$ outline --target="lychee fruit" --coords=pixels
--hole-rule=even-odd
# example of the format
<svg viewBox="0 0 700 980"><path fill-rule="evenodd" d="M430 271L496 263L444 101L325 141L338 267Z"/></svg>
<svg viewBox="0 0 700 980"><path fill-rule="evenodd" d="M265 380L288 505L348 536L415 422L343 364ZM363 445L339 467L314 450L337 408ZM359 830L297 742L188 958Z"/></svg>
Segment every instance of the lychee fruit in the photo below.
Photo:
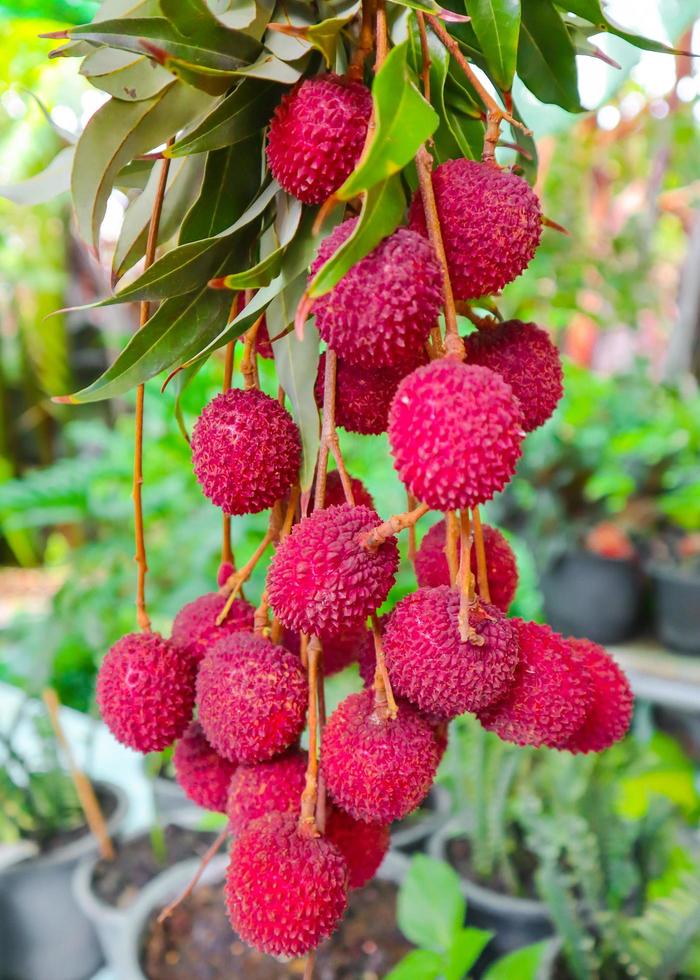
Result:
<svg viewBox="0 0 700 980"><path fill-rule="evenodd" d="M307 698L307 681L299 659L285 649L262 637L240 632L225 637L216 643L201 662L197 678L197 699L200 721L207 739L220 754L233 761L252 763L268 759L286 749L297 740L304 726Z"/></svg>
<svg viewBox="0 0 700 980"><path fill-rule="evenodd" d="M412 494L432 508L444 511L476 506L490 499L507 484L514 474L523 436L520 408L509 387L498 374L482 366L464 364L451 358L442 358L415 370L401 382L391 406L388 431L395 469Z"/></svg>
<svg viewBox="0 0 700 980"><path fill-rule="evenodd" d="M365 435L376 435L386 431L390 406L399 384L405 375L404 371L393 368L361 368L338 358L336 376L336 424L347 431ZM317 405L321 408L323 404L325 361L326 356L324 352L320 359L314 392Z"/></svg>
<svg viewBox="0 0 700 980"><path fill-rule="evenodd" d="M229 786L236 767L236 763L222 757L212 748L206 738L199 722L192 721L181 738L176 742L173 758L177 781L189 798L199 806L211 811L225 813Z"/></svg>
<svg viewBox="0 0 700 980"><path fill-rule="evenodd" d="M219 587L223 587L235 570L233 563L230 561L222 561L219 565L217 572L217 584Z"/></svg>
<svg viewBox="0 0 700 980"><path fill-rule="evenodd" d="M485 728L495 732L502 739L522 745L545 746L563 749L584 721L593 701L592 684L581 664L575 659L567 642L547 626L513 619L518 635L520 660L513 685L502 700L477 713Z"/></svg>
<svg viewBox="0 0 700 980"><path fill-rule="evenodd" d="M466 359L469 364L479 364L496 372L509 384L520 405L524 430L529 432L540 426L550 418L563 394L563 372L558 350L546 331L535 324L512 320L491 327L478 330L466 337Z"/></svg>
<svg viewBox="0 0 700 980"><path fill-rule="evenodd" d="M359 160L365 141L372 108L371 92L362 84L329 73L300 81L281 101L274 114L270 127L267 148L267 157L270 170L282 188L306 204L320 204L343 184Z"/></svg>
<svg viewBox="0 0 700 980"><path fill-rule="evenodd" d="M511 686L519 659L517 631L495 606L475 602L469 610L469 625L474 637L464 642L460 640L458 619L460 606L460 594L446 585L435 588L422 588L400 600L387 621L383 639L386 664L394 693L409 700L423 711L445 719L484 708L503 697Z"/></svg>
<svg viewBox="0 0 700 980"><path fill-rule="evenodd" d="M301 836L298 829L298 817L290 813L270 813L248 824L233 841L225 886L225 894L232 927L245 943L273 956L299 957L314 949L335 930L347 907L348 868L339 848L326 837Z"/></svg>
<svg viewBox="0 0 700 980"><path fill-rule="evenodd" d="M440 164L431 175L453 292L456 299L467 300L498 292L522 273L533 257L540 241L542 225L542 215L539 200L524 179L493 164L455 158ZM409 227L428 237L422 200L418 190L409 211Z"/></svg>
<svg viewBox="0 0 700 980"><path fill-rule="evenodd" d="M324 508L344 504L346 500L342 482L338 470L333 470L327 473L324 503ZM374 500L362 481L350 476L350 481L355 505L362 505L374 509Z"/></svg>
<svg viewBox="0 0 700 980"><path fill-rule="evenodd" d="M301 458L301 443L298 429L287 411L274 399L255 388L245 390L233 388L216 396L202 412L192 432L192 453L195 473L206 497L227 514L257 513L271 506L287 492L297 476Z"/></svg>
<svg viewBox="0 0 700 980"><path fill-rule="evenodd" d="M388 824L372 823L356 820L344 811L336 807L331 807L328 814L326 829L326 835L340 850L347 864L349 873L349 887L353 889L362 887L374 877L388 849L390 842L390 828Z"/></svg>
<svg viewBox="0 0 700 980"><path fill-rule="evenodd" d="M515 556L509 544L499 530L487 524L481 524L486 561L487 574L491 603L505 613L517 592L518 574ZM445 551L446 543L446 528L445 521L441 520L430 528L423 538L416 554L415 561L416 578L420 587L434 587L450 584L449 569ZM471 570L476 577L478 573L476 547L471 547Z"/></svg>
<svg viewBox="0 0 700 980"><path fill-rule="evenodd" d="M257 355L265 359L274 359L274 354L271 340L269 334L265 316L263 318L256 333L255 351Z"/></svg>
<svg viewBox="0 0 700 980"><path fill-rule="evenodd" d="M420 362L430 330L435 326L443 300L442 273L431 245L420 234L400 227L353 266L333 288L313 303L315 322L322 338L343 360L361 367L415 367ZM358 218L351 218L335 228L323 242L311 267L309 280L349 237L357 223Z"/></svg>
<svg viewBox="0 0 700 980"><path fill-rule="evenodd" d="M358 660L359 651L367 636L368 631L362 622L361 624L344 630L337 634L321 637L323 657L323 668L325 676L331 676L339 672Z"/></svg>
<svg viewBox="0 0 700 980"><path fill-rule="evenodd" d="M625 735L631 723L634 699L628 679L615 661L605 649L587 639L567 638L575 659L579 660L591 682L593 691L592 703L583 722L564 747L574 753L598 752L606 749Z"/></svg>
<svg viewBox="0 0 700 980"><path fill-rule="evenodd" d="M210 647L222 637L242 630L252 633L254 622L254 608L243 599L234 599L226 619L220 626L216 626L216 618L221 612L227 600L225 596L214 592L204 594L186 605L178 612L173 623L171 641L176 647L199 663Z"/></svg>
<svg viewBox="0 0 700 980"><path fill-rule="evenodd" d="M301 795L304 789L308 754L297 748L293 748L271 760L251 765L242 765L237 768L230 783L226 812L233 832L239 832L251 821L271 812L290 812L299 815Z"/></svg>
<svg viewBox="0 0 700 980"><path fill-rule="evenodd" d="M344 504L313 512L294 527L290 535L281 542L270 564L267 580L268 596L273 610L285 626L311 634L330 635L359 626L385 599L394 581L398 565L398 547L393 537L372 550L365 548L361 542L362 535L381 523L376 513L368 507Z"/></svg>
<svg viewBox="0 0 700 980"><path fill-rule="evenodd" d="M381 718L375 710L374 691L369 690L349 695L331 715L324 731L321 753L321 766L329 795L336 804L356 819L368 822L387 823L401 819L417 807L428 793L438 765L438 747L431 725L409 704L401 702L396 719Z"/></svg>
<svg viewBox="0 0 700 980"><path fill-rule="evenodd" d="M192 658L185 656L157 633L126 634L113 645L104 658L97 677L96 696L102 719L118 741L131 748L144 753L164 750L183 734L192 717L194 705L196 664Z"/></svg>

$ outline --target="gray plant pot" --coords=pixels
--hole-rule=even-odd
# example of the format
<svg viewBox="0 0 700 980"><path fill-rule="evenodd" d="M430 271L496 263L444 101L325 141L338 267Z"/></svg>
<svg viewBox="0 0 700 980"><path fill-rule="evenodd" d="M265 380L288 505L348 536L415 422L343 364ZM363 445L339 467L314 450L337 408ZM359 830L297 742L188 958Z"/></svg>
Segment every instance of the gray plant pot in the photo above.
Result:
<svg viewBox="0 0 700 980"><path fill-rule="evenodd" d="M408 824L404 821L400 821L392 830L391 837L391 849L409 855L426 850L430 838L440 830L449 820L451 811L451 800L449 792L442 786L434 783L427 797L431 804L431 809L414 822Z"/></svg>
<svg viewBox="0 0 700 980"><path fill-rule="evenodd" d="M0 977L15 980L82 980L92 976L103 962L102 951L93 927L75 900L70 883L76 866L85 856L97 855L97 843L90 833L84 836L48 854L23 861L0 872ZM126 795L117 786L99 781L96 785L101 792L113 794L117 806L106 824L112 837L123 823L128 807Z"/></svg>
<svg viewBox="0 0 700 980"><path fill-rule="evenodd" d="M174 816L178 816L184 811L195 811L201 814L201 810L189 799L180 785L174 780L158 776L153 779L153 796L157 817L162 824L169 822Z"/></svg>
<svg viewBox="0 0 700 980"><path fill-rule="evenodd" d="M700 576L695 572L669 565L656 564L650 569L654 585L654 614L655 630L659 640L673 650L684 654L700 656Z"/></svg>

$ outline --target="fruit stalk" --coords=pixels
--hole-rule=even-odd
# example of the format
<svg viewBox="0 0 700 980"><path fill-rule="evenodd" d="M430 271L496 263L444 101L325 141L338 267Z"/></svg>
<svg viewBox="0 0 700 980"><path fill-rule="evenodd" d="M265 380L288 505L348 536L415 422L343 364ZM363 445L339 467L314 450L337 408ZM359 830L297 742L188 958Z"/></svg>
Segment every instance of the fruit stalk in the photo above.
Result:
<svg viewBox="0 0 700 980"><path fill-rule="evenodd" d="M364 66L367 58L374 48L374 23L376 12L375 0L363 0L362 7L362 19L358 41L351 61L347 71L347 77L353 81L362 81Z"/></svg>
<svg viewBox="0 0 700 980"><path fill-rule="evenodd" d="M454 588L457 582L459 562L458 550L459 536L459 525L455 511L449 511L446 515L446 529L445 552L448 564L449 571L450 585Z"/></svg>
<svg viewBox="0 0 700 980"><path fill-rule="evenodd" d="M479 508L475 506L472 510L472 517L474 537L474 543L476 552L477 574L478 587L480 596L483 601L489 603L491 602L485 548L484 544L483 531Z"/></svg>
<svg viewBox="0 0 700 980"><path fill-rule="evenodd" d="M371 530L363 534L361 540L363 547L370 551L376 551L388 539L398 534L401 530L412 527L429 509L428 505L420 504L412 510L391 517Z"/></svg>
<svg viewBox="0 0 700 980"><path fill-rule="evenodd" d="M230 564L235 569L235 564L231 541L231 516L223 513L222 520L222 537L221 564ZM232 384L235 346L236 340L234 339L227 344L225 351L225 361L222 388L223 393L228 391ZM239 308L239 294L235 294L229 315L229 321L234 320Z"/></svg>
<svg viewBox="0 0 700 980"><path fill-rule="evenodd" d="M471 567L471 547L472 543L471 526L469 512L466 508L460 512L460 558L458 579L459 583L460 602L458 618L460 641L467 642L470 638L469 609L472 582Z"/></svg>

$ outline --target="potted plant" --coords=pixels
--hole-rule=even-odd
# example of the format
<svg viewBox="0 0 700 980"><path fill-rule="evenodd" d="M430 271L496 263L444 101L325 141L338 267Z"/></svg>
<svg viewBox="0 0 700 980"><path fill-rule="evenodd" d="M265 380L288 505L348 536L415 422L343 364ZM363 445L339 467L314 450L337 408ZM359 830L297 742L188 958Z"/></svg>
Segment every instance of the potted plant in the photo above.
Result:
<svg viewBox="0 0 700 980"><path fill-rule="evenodd" d="M700 654L700 534L676 532L654 541L654 556L649 568L654 588L654 618L656 634L660 641L675 651L690 654Z"/></svg>

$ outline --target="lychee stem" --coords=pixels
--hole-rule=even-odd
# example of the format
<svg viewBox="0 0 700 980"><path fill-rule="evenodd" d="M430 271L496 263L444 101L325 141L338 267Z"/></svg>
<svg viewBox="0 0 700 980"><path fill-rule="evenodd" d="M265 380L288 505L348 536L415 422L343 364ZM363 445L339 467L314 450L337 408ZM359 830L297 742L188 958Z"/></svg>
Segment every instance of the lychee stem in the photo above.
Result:
<svg viewBox="0 0 700 980"><path fill-rule="evenodd" d="M231 540L231 516L223 513L222 522L222 536L221 563L229 563L236 569ZM224 393L230 389L232 384L235 346L235 339L226 344L222 389ZM236 318L240 305L240 294L236 294L232 303L228 318L229 322Z"/></svg>
<svg viewBox="0 0 700 980"><path fill-rule="evenodd" d="M364 66L367 58L374 48L374 22L376 6L373 0L363 0L362 7L362 20L359 34L358 43L353 53L352 59L346 73L346 77L350 80L359 82L363 79Z"/></svg>
<svg viewBox="0 0 700 980"><path fill-rule="evenodd" d="M377 614L372 614L371 619L375 651L376 665L374 681L375 699L375 713L382 721L388 718L395 719L398 714L398 707L395 700L386 665L379 621Z"/></svg>
<svg viewBox="0 0 700 980"><path fill-rule="evenodd" d="M410 562L415 563L416 551L417 551L416 538L416 528L414 523L409 527L408 544L408 551L407 555ZM407 504L409 512L417 507L418 503L417 499L409 492L407 492Z"/></svg>
<svg viewBox="0 0 700 980"><path fill-rule="evenodd" d="M224 842L229 832L229 828L227 824L203 856L195 873L186 887L177 898L164 908L158 917L157 924L162 925L172 914L193 892L206 868L214 857Z"/></svg>
<svg viewBox="0 0 700 980"><path fill-rule="evenodd" d="M385 0L377 0L376 9L376 57L374 69L375 74L380 70L384 63L388 54L388 32Z"/></svg>
<svg viewBox="0 0 700 980"><path fill-rule="evenodd" d="M459 523L455 511L448 511L445 518L446 528L445 551L449 571L450 583L453 588L456 586L459 566Z"/></svg>
<svg viewBox="0 0 700 980"><path fill-rule="evenodd" d="M422 11L417 10L416 15L419 28L422 60L421 75L424 96L427 101L430 101L430 76L431 60L424 15Z"/></svg>
<svg viewBox="0 0 700 980"><path fill-rule="evenodd" d="M307 726L309 739L308 752L308 761L305 787L302 793L299 822L299 834L308 837L318 837L319 833L316 823L316 808L318 789L318 723L317 700L318 670L321 647L318 637L310 637L307 648L308 704Z"/></svg>
<svg viewBox="0 0 700 980"><path fill-rule="evenodd" d="M241 362L241 372L243 377L245 389L258 388L259 384L257 369L257 358L255 352L255 345L258 331L263 320L264 314L262 313L244 335L244 343L243 354Z"/></svg>
<svg viewBox="0 0 700 980"><path fill-rule="evenodd" d="M263 635L269 628L269 601L267 588L262 593L260 602L254 613L254 632L258 635Z"/></svg>
<svg viewBox="0 0 700 980"><path fill-rule="evenodd" d="M485 549L483 535L483 530L479 508L475 506L472 510L472 516L474 535L474 540L476 552L478 586L480 598L487 603L491 602Z"/></svg>
<svg viewBox="0 0 700 980"><path fill-rule="evenodd" d="M216 620L216 626L221 625L227 617L233 602L239 593L242 586L249 577L270 543L277 538L277 531L269 526L268 529L251 557L240 570L233 573L227 580L223 587L219 590L221 594L228 596L226 603Z"/></svg>
<svg viewBox="0 0 700 980"><path fill-rule="evenodd" d="M363 547L370 551L376 551L384 542L398 534L401 530L412 527L429 509L428 504L421 504L411 510L394 516L359 536Z"/></svg>
<svg viewBox="0 0 700 980"><path fill-rule="evenodd" d="M460 559L458 579L459 583L460 601L458 619L460 640L465 643L470 639L471 633L469 622L469 608L471 589L471 526L468 508L460 511Z"/></svg>

